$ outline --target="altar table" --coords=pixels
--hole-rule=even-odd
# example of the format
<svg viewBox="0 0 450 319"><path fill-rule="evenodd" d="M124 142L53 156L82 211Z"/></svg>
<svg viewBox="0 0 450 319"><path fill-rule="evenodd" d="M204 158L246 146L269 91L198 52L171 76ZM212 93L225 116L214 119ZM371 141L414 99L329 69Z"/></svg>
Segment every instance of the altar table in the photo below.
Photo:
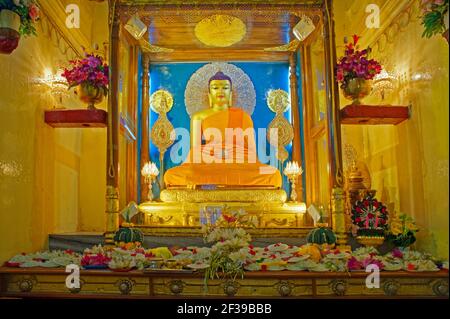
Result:
<svg viewBox="0 0 450 319"><path fill-rule="evenodd" d="M448 271L428 272L380 272L380 288L366 288L366 278L369 273L361 272L318 272L296 271L270 271L246 272L244 279L228 280L208 280L206 291L203 273L145 272L141 271L115 272L108 270L80 270L80 277L81 287L77 289L70 289L66 287L65 282L68 274L62 268L58 269L32 268L26 269L1 267L0 272L0 297L39 298L137 298L141 299L162 298L176 298L203 297L222 298L226 297L255 298L267 297L278 298L389 298L448 298Z"/></svg>

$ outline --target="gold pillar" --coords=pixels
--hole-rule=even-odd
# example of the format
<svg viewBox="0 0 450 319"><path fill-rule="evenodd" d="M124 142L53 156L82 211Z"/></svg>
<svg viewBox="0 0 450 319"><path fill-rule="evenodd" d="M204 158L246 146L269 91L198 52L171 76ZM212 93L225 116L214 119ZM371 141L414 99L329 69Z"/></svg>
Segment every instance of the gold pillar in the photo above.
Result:
<svg viewBox="0 0 450 319"><path fill-rule="evenodd" d="M332 207L332 226L337 238L337 244L339 249L346 250L350 250L350 248L347 244L347 239L348 239L346 226L345 209L345 197L343 189L340 187L334 187L332 190L331 209Z"/></svg>
<svg viewBox="0 0 450 319"><path fill-rule="evenodd" d="M108 117L107 136L108 140L107 145L107 178L106 201L106 220L105 245L114 245L113 237L119 226L119 180L118 176L119 170L119 123L118 94L119 82L118 71L119 33L120 25L119 16L116 12L116 1L110 1L110 60L110 86L108 98Z"/></svg>
<svg viewBox="0 0 450 319"><path fill-rule="evenodd" d="M341 142L340 111L338 90L338 86L335 80L336 54L335 46L334 23L331 11L332 5L330 0L326 0L324 6L324 35L325 57L325 65L326 75L325 80L326 84L327 119L327 127L329 151L330 173L330 189L337 186L343 187L342 155L341 148Z"/></svg>
<svg viewBox="0 0 450 319"><path fill-rule="evenodd" d="M329 185L332 190L331 198L332 216L332 227L336 234L338 247L349 250L350 248L347 244L348 234L347 236L345 209L345 196L343 188L342 151L341 150L341 134L340 111L338 90L338 86L335 80L336 54L335 44L334 23L332 12L332 0L325 0L323 8L324 26L325 71L326 71L325 81L326 87L327 119L328 150L329 155L330 171Z"/></svg>
<svg viewBox="0 0 450 319"><path fill-rule="evenodd" d="M292 160L302 164L301 157L301 151L300 128L300 120L298 100L298 80L296 71L297 69L297 65L296 52L292 52L289 57L290 73L289 79L290 81L291 106L292 118L292 126L294 130L294 134L292 148ZM303 189L302 178L297 178L296 184L299 186L300 198L303 199Z"/></svg>
<svg viewBox="0 0 450 319"><path fill-rule="evenodd" d="M142 61L143 66L142 87L142 111L141 124L142 130L141 149L141 153L140 157L141 169L149 160L149 55L144 53ZM148 194L148 187L146 187L145 178L140 174L141 196L141 202L146 201Z"/></svg>

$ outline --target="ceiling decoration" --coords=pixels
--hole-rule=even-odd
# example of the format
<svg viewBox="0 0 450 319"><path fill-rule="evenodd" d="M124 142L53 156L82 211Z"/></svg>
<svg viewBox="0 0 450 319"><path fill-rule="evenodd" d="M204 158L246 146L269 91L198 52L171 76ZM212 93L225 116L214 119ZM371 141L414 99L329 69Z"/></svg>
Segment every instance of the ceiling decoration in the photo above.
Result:
<svg viewBox="0 0 450 319"><path fill-rule="evenodd" d="M156 53L169 52L173 52L174 50L174 49L157 46L151 44L147 41L144 39L140 39L139 42L140 47L144 53Z"/></svg>
<svg viewBox="0 0 450 319"><path fill-rule="evenodd" d="M233 16L221 14L217 14L205 18L196 24L195 29L195 35L199 41L206 45L216 47L229 47L241 41L246 34L247 29L245 23L240 19Z"/></svg>
<svg viewBox="0 0 450 319"><path fill-rule="evenodd" d="M301 24L302 18L305 14L312 19L317 30L321 26L323 7L323 0L247 1L208 1L159 1L155 0L129 1L118 0L117 15L124 26L136 13L149 30L143 37L148 43L139 42L141 47L148 53L152 54L152 61L156 62L179 61L185 61L188 56L191 61L209 62L214 61L288 61L291 52L295 51L305 41L299 41L293 31L296 27L308 35ZM308 36L308 43L313 42L319 33L314 31L314 36Z"/></svg>
<svg viewBox="0 0 450 319"><path fill-rule="evenodd" d="M274 47L264 48L264 51L287 52L292 52L296 51L300 43L300 41L296 39L284 45Z"/></svg>

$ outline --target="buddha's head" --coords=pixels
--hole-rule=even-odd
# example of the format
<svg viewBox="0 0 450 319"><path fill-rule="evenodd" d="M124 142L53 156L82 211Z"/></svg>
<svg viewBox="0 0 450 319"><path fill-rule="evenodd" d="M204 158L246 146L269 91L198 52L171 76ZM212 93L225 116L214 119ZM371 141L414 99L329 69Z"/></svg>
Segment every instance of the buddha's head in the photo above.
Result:
<svg viewBox="0 0 450 319"><path fill-rule="evenodd" d="M223 73L224 72L219 71L213 76L209 80L209 97L210 107L215 108L226 108L231 106L232 96L232 83L231 78Z"/></svg>

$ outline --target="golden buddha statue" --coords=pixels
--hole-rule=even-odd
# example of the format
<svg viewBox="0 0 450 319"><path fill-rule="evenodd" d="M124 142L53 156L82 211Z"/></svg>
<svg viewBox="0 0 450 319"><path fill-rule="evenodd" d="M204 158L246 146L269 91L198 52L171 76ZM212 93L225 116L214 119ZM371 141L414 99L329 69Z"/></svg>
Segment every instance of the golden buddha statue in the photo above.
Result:
<svg viewBox="0 0 450 319"><path fill-rule="evenodd" d="M232 107L232 83L231 78L219 71L209 79L209 108L195 113L191 119L191 126L190 151L184 163L167 171L164 176L164 180L167 187L182 187L193 188L204 185L212 185L217 187L236 188L246 188L250 187L263 188L280 188L282 183L281 175L276 168L259 162L256 149L255 134L251 117L243 109L236 107Z"/></svg>

